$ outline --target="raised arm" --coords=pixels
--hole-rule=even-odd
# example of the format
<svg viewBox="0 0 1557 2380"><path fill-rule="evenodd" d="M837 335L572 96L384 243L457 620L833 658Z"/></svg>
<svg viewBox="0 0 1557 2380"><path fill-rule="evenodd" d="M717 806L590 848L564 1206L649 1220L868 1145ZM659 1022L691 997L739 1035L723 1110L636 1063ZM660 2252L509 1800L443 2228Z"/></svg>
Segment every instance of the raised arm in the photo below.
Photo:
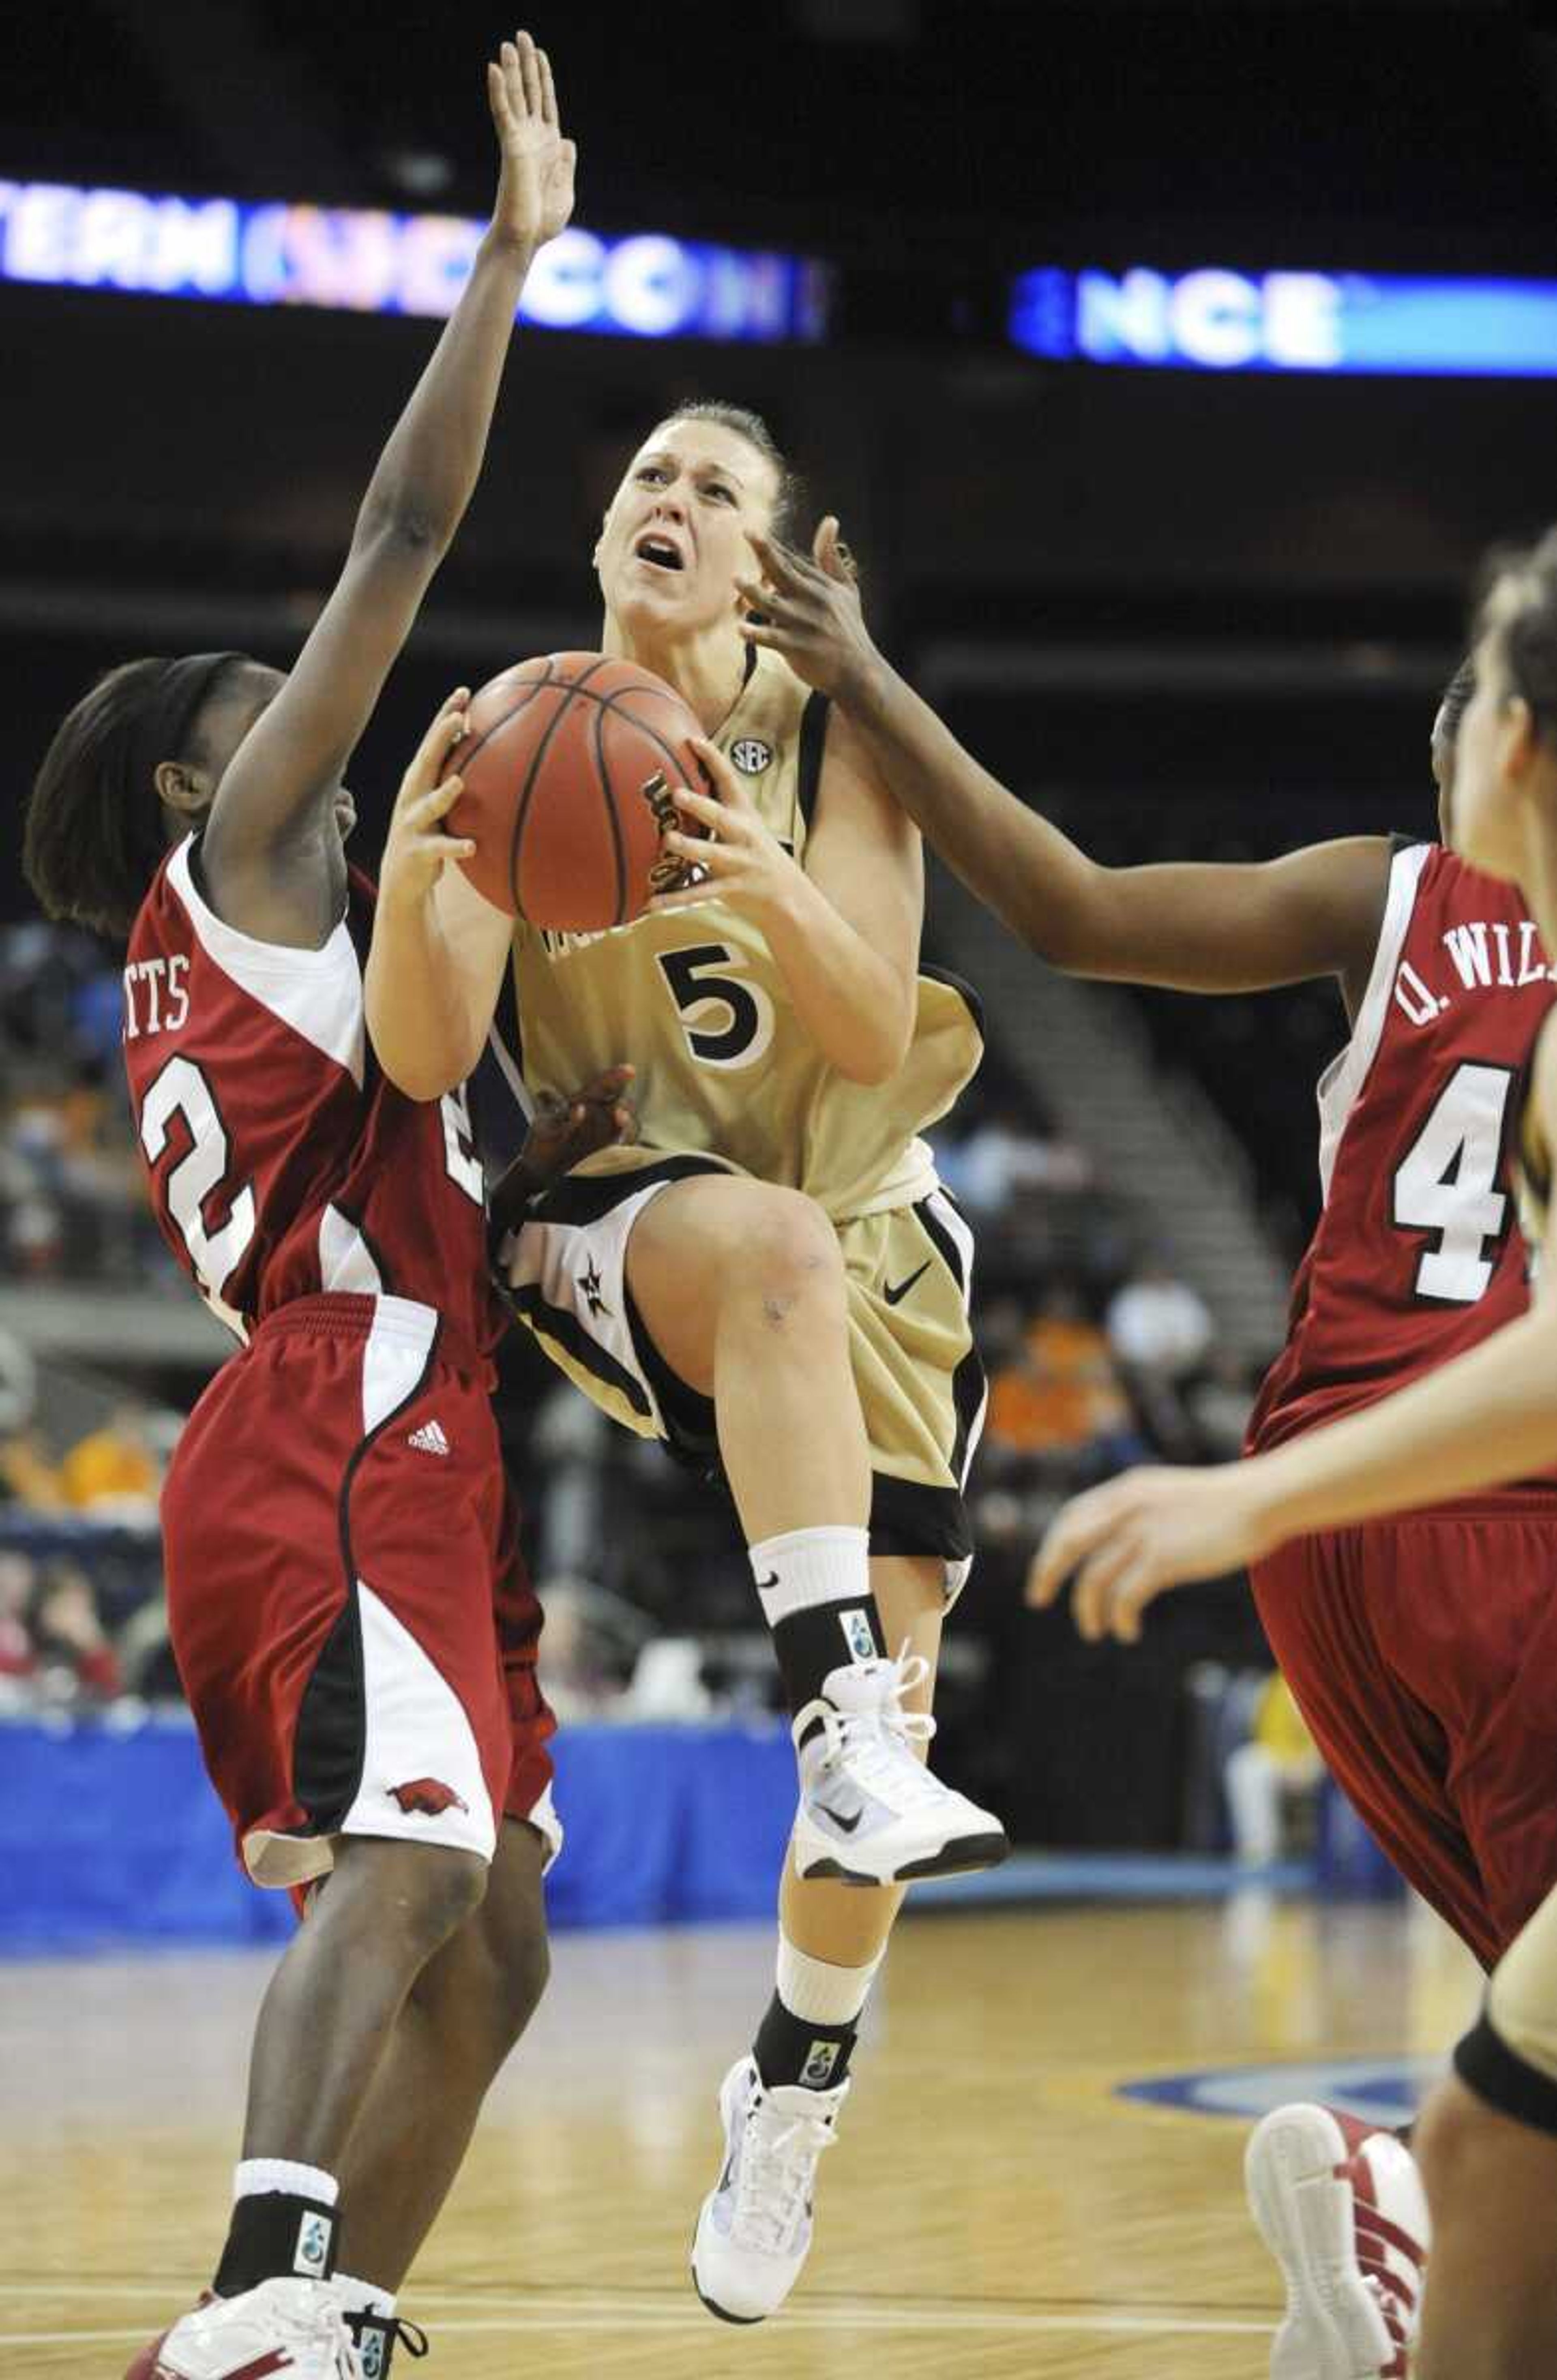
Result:
<svg viewBox="0 0 1557 2380"><path fill-rule="evenodd" d="M552 76L545 56L522 31L487 68L489 103L502 159L497 199L466 288L378 463L360 508L345 567L285 685L246 738L222 779L202 836L201 856L208 892L225 919L258 938L303 946L322 943L339 915L344 888L330 818L340 778L473 492L481 463L522 284L536 250L567 223L573 200L574 149L561 135Z"/></svg>
<svg viewBox="0 0 1557 2380"><path fill-rule="evenodd" d="M984 770L875 648L864 622L858 589L831 516L821 524L810 560L753 537L763 577L744 589L760 614L743 628L749 640L779 650L799 675L832 695L881 777L940 855L976 895L1041 957L1073 975L1211 992L1247 991L1332 974L1342 978L1354 1006L1370 970L1384 906L1391 854L1383 837L1347 838L1259 865L1179 863L1115 868L1096 864L1052 823L1022 803Z"/></svg>

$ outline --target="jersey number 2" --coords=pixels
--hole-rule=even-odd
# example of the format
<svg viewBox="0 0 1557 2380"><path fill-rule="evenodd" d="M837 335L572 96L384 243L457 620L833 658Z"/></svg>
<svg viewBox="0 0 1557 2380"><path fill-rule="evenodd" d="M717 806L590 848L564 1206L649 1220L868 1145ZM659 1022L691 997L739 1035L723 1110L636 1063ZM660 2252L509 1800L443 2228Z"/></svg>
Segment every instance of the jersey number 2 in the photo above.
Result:
<svg viewBox="0 0 1557 2380"><path fill-rule="evenodd" d="M168 1061L148 1090L140 1110L140 1135L148 1162L154 1166L165 1150L171 1119L181 1114L190 1137L190 1148L169 1171L163 1187L167 1208L187 1246L197 1281L220 1318L243 1336L241 1323L223 1301L223 1293L255 1233L256 1208L252 1185L246 1185L229 1199L227 1221L215 1231L208 1227L204 1203L220 1186L228 1166L229 1142L211 1088L202 1069L189 1060L177 1055Z"/></svg>
<svg viewBox="0 0 1557 2380"><path fill-rule="evenodd" d="M1392 1220L1399 1230L1436 1232L1438 1242L1421 1254L1413 1285L1417 1295L1435 1303L1473 1304L1483 1295L1492 1278L1497 1246L1507 1224L1509 1195L1497 1187L1512 1071L1486 1063L1460 1063L1393 1175Z"/></svg>

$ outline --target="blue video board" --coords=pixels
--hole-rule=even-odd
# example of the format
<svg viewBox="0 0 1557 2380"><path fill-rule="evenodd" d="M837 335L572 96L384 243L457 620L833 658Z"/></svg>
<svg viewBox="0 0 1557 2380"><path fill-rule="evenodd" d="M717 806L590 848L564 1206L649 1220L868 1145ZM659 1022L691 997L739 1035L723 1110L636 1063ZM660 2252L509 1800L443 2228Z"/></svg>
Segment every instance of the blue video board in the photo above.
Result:
<svg viewBox="0 0 1557 2380"><path fill-rule="evenodd" d="M1041 358L1111 365L1234 371L1521 377L1557 377L1557 281L1430 278L1283 271L1259 274L1207 267L1174 275L1138 265L1118 273L1044 268L1021 275L1013 289L1007 329L1014 344Z"/></svg>
<svg viewBox="0 0 1557 2380"><path fill-rule="evenodd" d="M298 306L438 318L452 311L485 226L477 219L285 202L256 204L48 183L0 181L0 282L270 306ZM766 344L819 341L826 336L828 288L824 269L807 259L639 233L612 239L572 225L541 250L532 266L519 310L521 320L541 327L651 339L682 338Z"/></svg>

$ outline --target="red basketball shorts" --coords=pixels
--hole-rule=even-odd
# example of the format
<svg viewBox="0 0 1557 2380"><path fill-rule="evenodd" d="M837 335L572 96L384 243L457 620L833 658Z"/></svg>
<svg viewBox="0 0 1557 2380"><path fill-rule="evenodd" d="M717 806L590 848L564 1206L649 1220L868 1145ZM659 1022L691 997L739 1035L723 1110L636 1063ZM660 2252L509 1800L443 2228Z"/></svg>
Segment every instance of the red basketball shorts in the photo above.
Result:
<svg viewBox="0 0 1557 2380"><path fill-rule="evenodd" d="M1490 1969L1557 1879L1557 1498L1513 1494L1295 1540L1252 1569L1254 1594L1271 1648L1332 1774L1403 1875Z"/></svg>
<svg viewBox="0 0 1557 2380"><path fill-rule="evenodd" d="M550 1806L552 1719L534 1670L541 1615L521 1566L481 1361L452 1348L432 1309L395 1297L324 1296L282 1307L214 1379L191 1415L170 1469L162 1502L171 1638L211 1777L232 1819L239 1856L257 1883L288 1888L329 1871L337 1834L403 1838L492 1856L503 1815L531 1820L554 1846L560 1840Z"/></svg>

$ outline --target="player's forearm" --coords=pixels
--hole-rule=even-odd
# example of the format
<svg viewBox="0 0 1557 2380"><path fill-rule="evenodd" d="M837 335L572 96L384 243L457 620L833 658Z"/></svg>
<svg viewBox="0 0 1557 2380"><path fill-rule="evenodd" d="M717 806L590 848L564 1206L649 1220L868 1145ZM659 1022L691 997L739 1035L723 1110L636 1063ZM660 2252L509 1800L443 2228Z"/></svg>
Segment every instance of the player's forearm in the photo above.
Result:
<svg viewBox="0 0 1557 2380"><path fill-rule="evenodd" d="M1538 1306L1482 1344L1409 1389L1243 1466L1260 1534L1271 1547L1301 1535L1429 1505L1530 1475L1557 1464L1557 1305Z"/></svg>
<svg viewBox="0 0 1557 2380"><path fill-rule="evenodd" d="M839 1074L866 1085L888 1082L901 1066L912 1038L917 990L834 906L810 880L797 870L784 905L762 915L762 930L784 978L789 1005L816 1047Z"/></svg>
<svg viewBox="0 0 1557 2380"><path fill-rule="evenodd" d="M467 1078L480 1055L482 1037L463 996L433 903L426 898L395 902L380 899L364 980L367 1032L384 1073L407 1096L422 1101L439 1098Z"/></svg>
<svg viewBox="0 0 1557 2380"><path fill-rule="evenodd" d="M389 528L440 553L451 540L470 498L480 472L523 284L535 251L489 227L481 242L464 291L385 448L368 488L359 516L358 540L361 543Z"/></svg>
<svg viewBox="0 0 1557 2380"><path fill-rule="evenodd" d="M936 713L879 655L875 666L836 697L886 784L937 852L978 897L1038 953L1057 965L1089 972L1105 963L1108 953L1096 940L1091 922L1101 869L1052 823L1027 808L972 758Z"/></svg>

